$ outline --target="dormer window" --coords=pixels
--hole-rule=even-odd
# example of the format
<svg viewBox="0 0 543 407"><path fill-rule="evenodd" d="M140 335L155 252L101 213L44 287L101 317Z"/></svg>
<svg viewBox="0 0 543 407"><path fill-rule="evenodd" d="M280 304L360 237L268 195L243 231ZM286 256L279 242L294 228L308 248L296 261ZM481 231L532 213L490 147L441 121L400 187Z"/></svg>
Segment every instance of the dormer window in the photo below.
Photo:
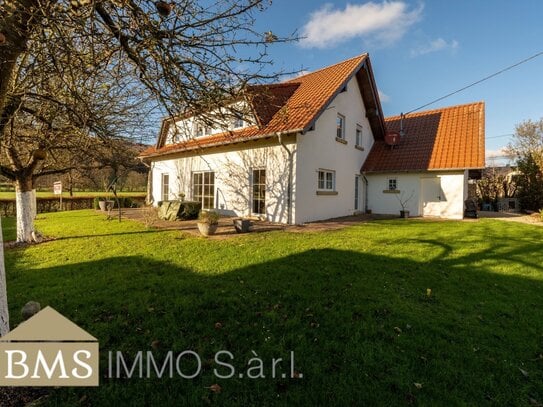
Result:
<svg viewBox="0 0 543 407"><path fill-rule="evenodd" d="M195 137L201 137L205 136L213 134L212 133L212 128L202 123L198 123L196 126Z"/></svg>
<svg viewBox="0 0 543 407"><path fill-rule="evenodd" d="M236 129L241 128L245 126L245 122L241 113L236 112L234 115L235 116L232 121L232 125L233 129Z"/></svg>

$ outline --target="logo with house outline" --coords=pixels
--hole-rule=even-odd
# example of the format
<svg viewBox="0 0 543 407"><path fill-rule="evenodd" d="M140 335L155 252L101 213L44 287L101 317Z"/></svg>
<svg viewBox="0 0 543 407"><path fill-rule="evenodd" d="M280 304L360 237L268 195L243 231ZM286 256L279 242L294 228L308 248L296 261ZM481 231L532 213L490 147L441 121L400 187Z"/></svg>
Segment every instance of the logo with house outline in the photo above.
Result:
<svg viewBox="0 0 543 407"><path fill-rule="evenodd" d="M20 324L17 328L0 338L0 386L99 386L99 347L98 340L59 313L51 307L46 307L28 320Z"/></svg>

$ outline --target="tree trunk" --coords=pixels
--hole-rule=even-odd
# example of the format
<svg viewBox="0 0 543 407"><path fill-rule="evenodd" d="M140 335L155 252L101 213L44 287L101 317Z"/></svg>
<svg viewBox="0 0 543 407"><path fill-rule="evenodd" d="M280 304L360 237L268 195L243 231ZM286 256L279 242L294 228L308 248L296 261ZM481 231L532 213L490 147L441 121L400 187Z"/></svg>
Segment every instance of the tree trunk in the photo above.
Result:
<svg viewBox="0 0 543 407"><path fill-rule="evenodd" d="M3 235L1 225L1 218L0 221L0 337L6 335L9 331L9 312L7 302L7 293L5 273L4 259L3 240Z"/></svg>
<svg viewBox="0 0 543 407"><path fill-rule="evenodd" d="M36 233L34 227L34 218L35 216L33 208L35 208L35 190L33 193L33 182L31 177L29 178L20 178L15 181L16 193L16 213L17 235L17 242L29 243L36 240Z"/></svg>

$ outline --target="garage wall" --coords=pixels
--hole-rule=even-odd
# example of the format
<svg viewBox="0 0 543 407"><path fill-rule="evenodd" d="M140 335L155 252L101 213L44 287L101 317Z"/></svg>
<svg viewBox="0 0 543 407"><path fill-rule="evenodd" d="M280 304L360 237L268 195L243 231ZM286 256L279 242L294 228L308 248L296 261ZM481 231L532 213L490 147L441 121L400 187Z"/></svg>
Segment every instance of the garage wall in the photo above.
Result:
<svg viewBox="0 0 543 407"><path fill-rule="evenodd" d="M466 171L460 172L435 172L413 173L395 173L366 175L368 182L368 209L377 214L389 214L398 215L401 208L398 198L405 200L412 195L414 196L407 202L406 209L410 211L410 216L434 216L452 219L462 219L464 211L464 201L467 196L466 181L465 177ZM439 188L435 193L423 193L423 178L434 178ZM398 193L392 193L388 191L388 182L389 178L396 178ZM435 197L430 200L428 196Z"/></svg>

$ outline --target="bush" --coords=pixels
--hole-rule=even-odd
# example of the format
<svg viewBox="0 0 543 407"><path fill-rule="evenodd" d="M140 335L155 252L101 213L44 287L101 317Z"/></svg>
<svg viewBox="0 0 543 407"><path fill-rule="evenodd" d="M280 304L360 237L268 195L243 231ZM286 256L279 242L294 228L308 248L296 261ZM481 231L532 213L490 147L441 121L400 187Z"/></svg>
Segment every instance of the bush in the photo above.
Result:
<svg viewBox="0 0 543 407"><path fill-rule="evenodd" d="M198 218L201 207L201 202L186 201L182 201L180 209L178 213L178 218L184 220L193 220Z"/></svg>
<svg viewBox="0 0 543 407"><path fill-rule="evenodd" d="M518 160L518 169L521 173L517 178L517 196L519 200L521 208L524 210L538 211L543 205L543 170L538 165L532 154Z"/></svg>
<svg viewBox="0 0 543 407"><path fill-rule="evenodd" d="M214 225L219 223L218 222L220 217L219 213L218 213L214 211L200 211L198 218L199 222L206 223L210 225Z"/></svg>

